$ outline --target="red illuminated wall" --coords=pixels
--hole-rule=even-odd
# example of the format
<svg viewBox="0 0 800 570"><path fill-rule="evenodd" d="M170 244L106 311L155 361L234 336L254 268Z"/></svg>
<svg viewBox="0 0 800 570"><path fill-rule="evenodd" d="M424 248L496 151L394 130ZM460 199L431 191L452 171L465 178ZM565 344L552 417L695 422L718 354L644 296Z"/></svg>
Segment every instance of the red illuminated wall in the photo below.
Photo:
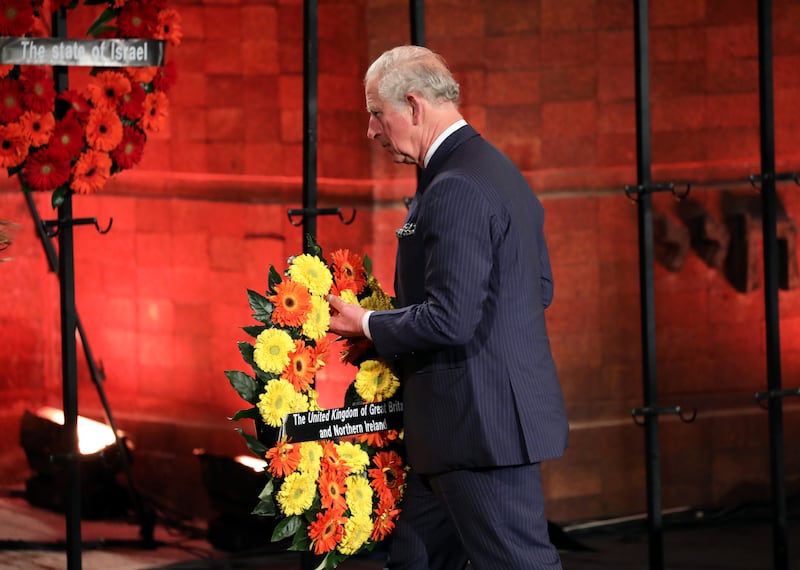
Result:
<svg viewBox="0 0 800 570"><path fill-rule="evenodd" d="M223 371L243 368L236 343L247 338L239 327L252 324L245 289L264 290L269 265L283 266L287 257L302 250L301 228L291 225L287 209L300 207L302 191L302 2L291 0L252 2L170 0L183 16L184 43L166 54L177 63L178 81L170 92L170 127L149 139L141 166L114 179L101 194L75 198L75 215L114 223L105 236L86 226L75 230L76 304L92 350L107 376L103 385L116 420L135 442L134 469L143 490L191 515L206 512L195 447L226 456L246 451L227 418L242 406ZM571 446L565 457L545 466L549 518L560 521L645 512L644 432L631 420L631 409L643 405L636 205L624 195L623 186L636 183L633 14L630 0L427 0L426 43L446 56L462 86L464 116L520 165L544 203L557 294L547 317L572 423ZM723 268L712 266L690 245L678 267L655 264L659 401L699 411L692 425L666 415L661 422L664 506L715 504L769 495L767 416L752 395L767 388L763 285L740 291ZM694 183L688 201L725 229L733 203L759 197L746 178L760 170L756 8L750 0L655 0L651 2L652 148L654 180ZM380 281L391 287L395 227L403 223L403 197L413 194L413 171L393 164L367 142L361 77L370 60L387 47L409 41L406 1L321 0L319 4L319 99L318 164L320 204L357 212L351 226L329 217L319 219L319 239L325 249L345 247L370 254ZM17 438L23 410L61 403L59 291L14 180L2 182L0 217L20 225L0 278L0 482L19 483L30 474ZM796 33L800 7L794 0L774 0L776 161L778 172L800 171L800 37ZM780 291L782 373L787 388L800 384L800 292L788 288ZM800 474L797 402L786 399L787 482L796 487ZM104 413L81 353L79 360L80 413L101 419ZM654 196L654 211L666 216L675 232L685 228L678 202L667 193ZM800 217L800 188L790 182L778 184L785 220ZM334 406L349 375L333 368L318 382L327 402ZM47 196L36 196L41 216L53 218ZM88 14L71 18L71 33L79 34Z"/></svg>

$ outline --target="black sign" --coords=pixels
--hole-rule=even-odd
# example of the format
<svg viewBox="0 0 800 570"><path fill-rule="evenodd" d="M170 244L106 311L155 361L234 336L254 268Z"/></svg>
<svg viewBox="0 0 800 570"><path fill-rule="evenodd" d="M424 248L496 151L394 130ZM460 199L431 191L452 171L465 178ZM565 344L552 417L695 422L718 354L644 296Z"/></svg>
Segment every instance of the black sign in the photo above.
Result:
<svg viewBox="0 0 800 570"><path fill-rule="evenodd" d="M164 40L122 39L85 39L14 37L0 37L0 64L56 66L121 67L147 67L163 65L165 44Z"/></svg>
<svg viewBox="0 0 800 570"><path fill-rule="evenodd" d="M336 438L376 432L392 429L398 430L402 428L402 419L403 403L398 400L385 400L387 401L323 410L289 414L285 417L283 430L288 439L294 442Z"/></svg>

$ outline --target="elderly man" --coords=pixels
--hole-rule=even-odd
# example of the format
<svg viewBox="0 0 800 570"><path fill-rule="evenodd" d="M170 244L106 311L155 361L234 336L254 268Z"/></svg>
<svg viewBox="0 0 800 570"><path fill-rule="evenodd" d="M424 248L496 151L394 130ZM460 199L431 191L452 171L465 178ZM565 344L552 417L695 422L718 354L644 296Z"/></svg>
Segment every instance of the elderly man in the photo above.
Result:
<svg viewBox="0 0 800 570"><path fill-rule="evenodd" d="M400 309L369 312L331 296L331 330L345 336L368 336L382 355L396 359L402 379L406 452L411 471L397 527L390 540L389 569L459 569L469 561L476 570L560 569L560 559L548 536L539 462L563 455L568 440L568 425L560 385L550 349L544 313L553 295L552 275L543 229L544 209L514 164L466 123L458 109L459 88L442 57L422 47L402 46L385 52L370 67L365 76L366 104L370 114L367 136L381 144L396 161L419 166L419 187L398 235L395 288Z"/></svg>

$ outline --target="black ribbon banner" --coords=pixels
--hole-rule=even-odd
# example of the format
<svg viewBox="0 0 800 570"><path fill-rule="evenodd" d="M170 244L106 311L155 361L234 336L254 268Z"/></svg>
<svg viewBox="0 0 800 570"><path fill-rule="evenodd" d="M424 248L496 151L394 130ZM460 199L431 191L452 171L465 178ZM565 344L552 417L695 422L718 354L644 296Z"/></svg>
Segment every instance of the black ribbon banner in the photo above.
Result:
<svg viewBox="0 0 800 570"><path fill-rule="evenodd" d="M162 66L164 60L165 42L161 40L127 39L87 39L12 37L0 37L0 63L20 65L111 67L141 67Z"/></svg>
<svg viewBox="0 0 800 570"><path fill-rule="evenodd" d="M295 442L336 438L376 432L392 429L399 430L402 426L402 419L403 403L398 400L385 400L387 401L323 410L289 414L285 417L283 430L288 439Z"/></svg>

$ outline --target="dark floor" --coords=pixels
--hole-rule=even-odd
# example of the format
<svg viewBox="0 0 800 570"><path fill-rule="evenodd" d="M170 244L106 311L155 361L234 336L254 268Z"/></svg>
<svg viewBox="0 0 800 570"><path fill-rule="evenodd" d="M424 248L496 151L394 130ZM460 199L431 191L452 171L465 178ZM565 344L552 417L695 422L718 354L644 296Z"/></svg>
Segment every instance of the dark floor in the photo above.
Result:
<svg viewBox="0 0 800 570"><path fill-rule="evenodd" d="M31 506L21 495L0 497L0 570L59 570L78 564L85 570L138 570L235 569L312 570L315 566L310 558L260 545L253 535L253 527L243 533L228 521L220 525L193 525L163 517L156 523L153 548L144 548L139 537L140 528L131 522L87 521L82 523L81 537L84 546L77 562L74 554L69 560L64 545L64 515ZM800 570L800 506L797 499L789 499L787 524L776 527L785 533L789 562L786 568L775 565L773 551L773 522L770 508L765 505L743 505L715 511L690 509L665 514L663 520L663 557L656 556L652 566L649 560L650 545L648 527L644 517L632 517L624 520L594 521L551 528L551 538L561 552L564 570L640 570L644 569L685 570ZM342 570L382 570L383 558L379 553L367 558L352 559L338 566Z"/></svg>

